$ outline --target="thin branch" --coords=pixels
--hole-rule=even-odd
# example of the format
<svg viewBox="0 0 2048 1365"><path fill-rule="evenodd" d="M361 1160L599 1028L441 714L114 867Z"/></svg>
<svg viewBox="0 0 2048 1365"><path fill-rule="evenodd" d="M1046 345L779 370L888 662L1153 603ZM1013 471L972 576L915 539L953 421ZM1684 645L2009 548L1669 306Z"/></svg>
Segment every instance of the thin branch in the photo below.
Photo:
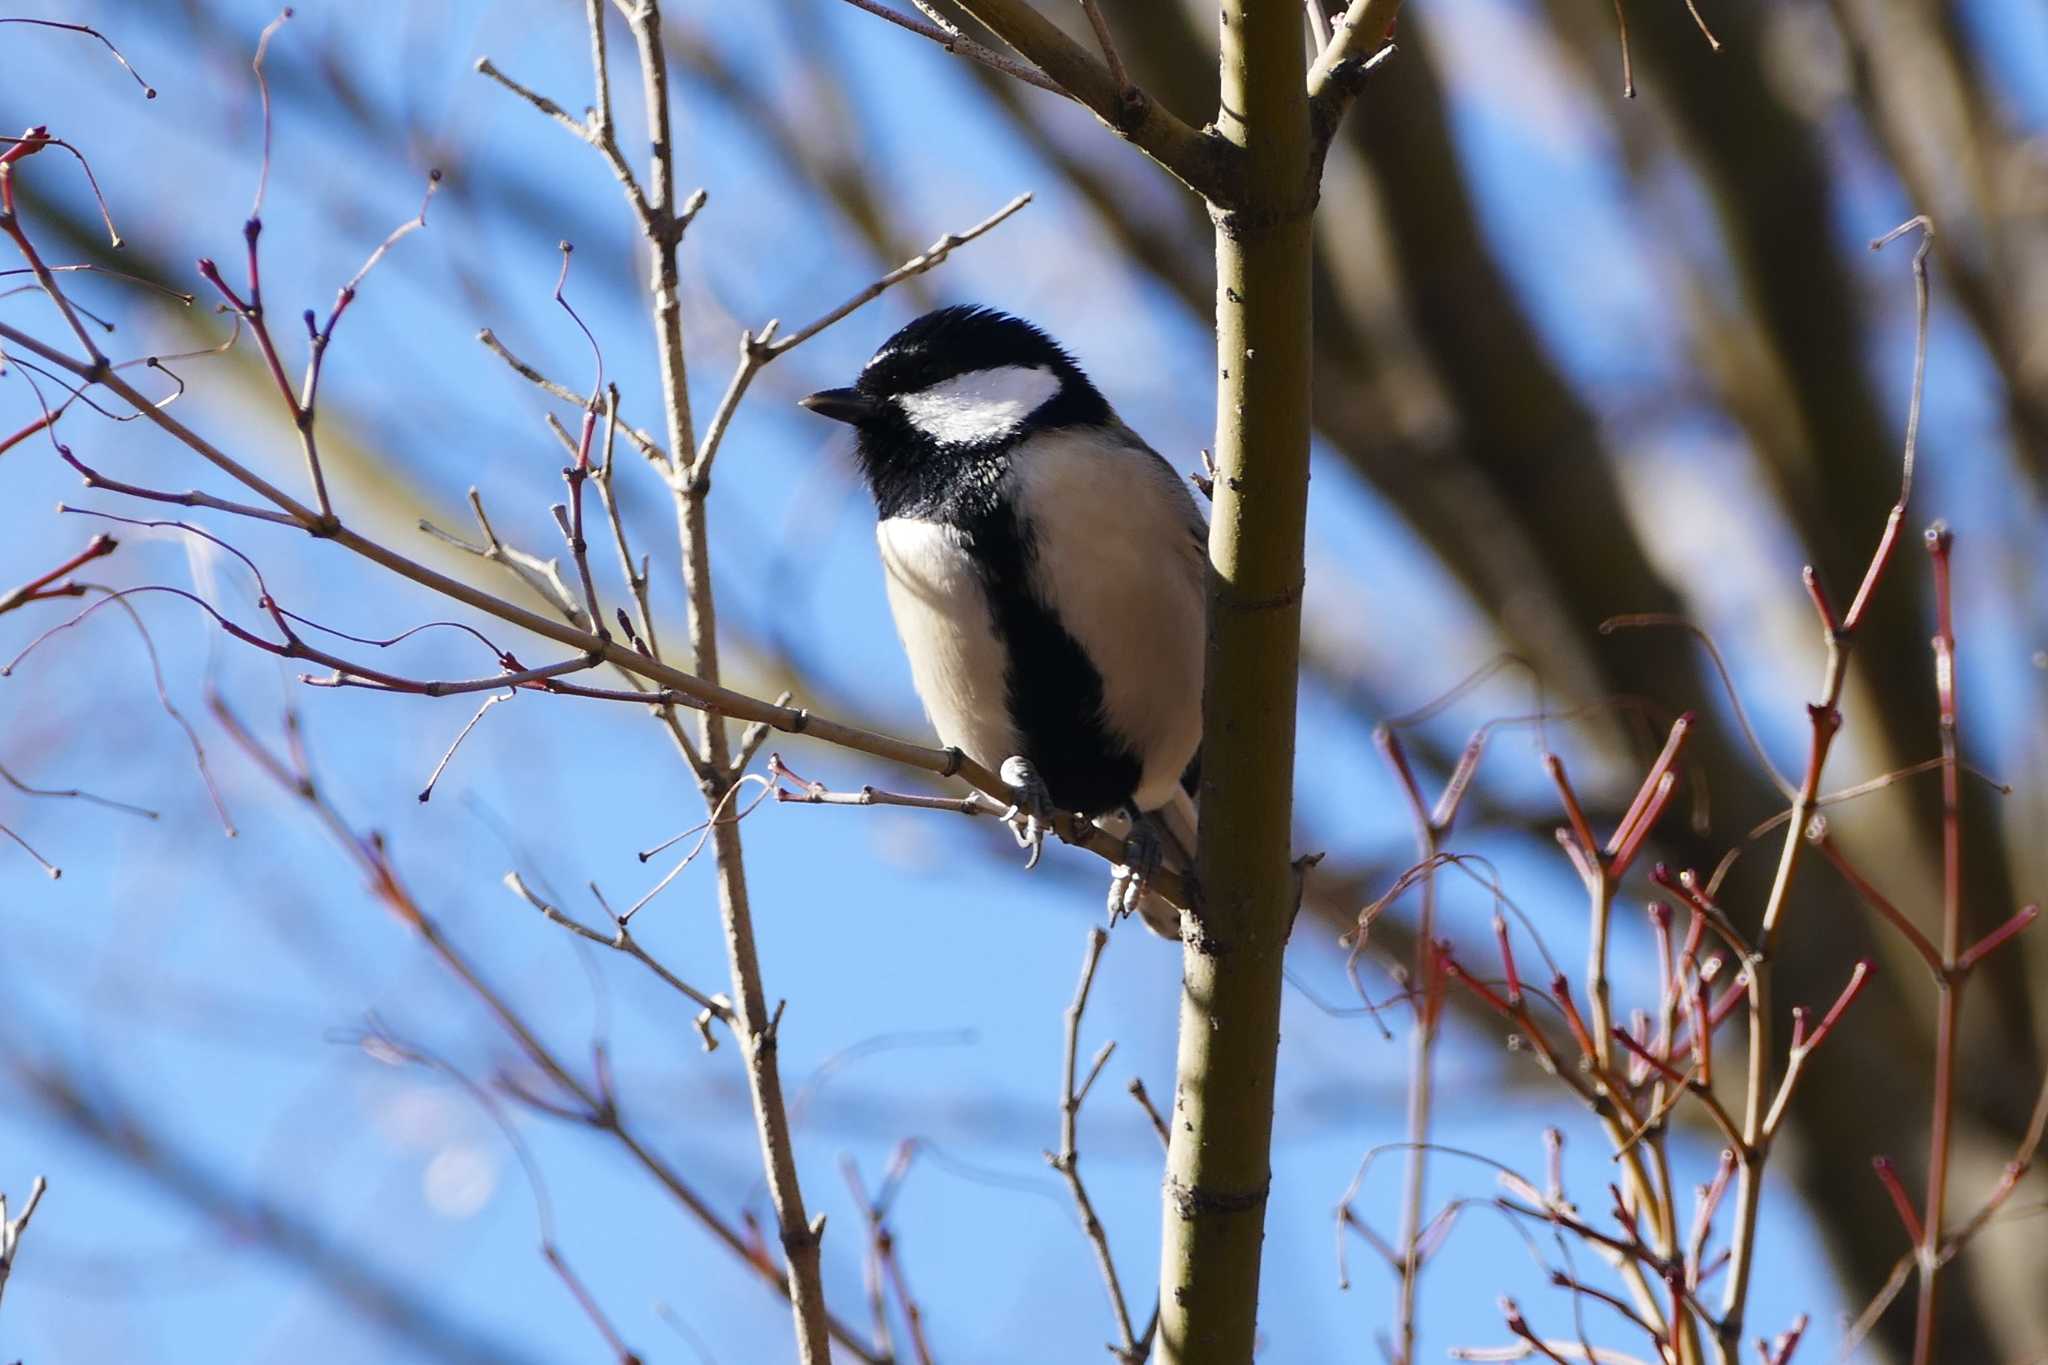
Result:
<svg viewBox="0 0 2048 1365"><path fill-rule="evenodd" d="M21 24L73 32L89 36L103 45L115 60L131 77L142 91L146 99L153 100L157 97L157 90L141 77L118 48L98 30L86 25L43 19L9 17L0 19L0 24Z"/></svg>
<svg viewBox="0 0 2048 1365"><path fill-rule="evenodd" d="M1060 1098L1060 1151L1045 1153L1047 1163L1065 1179L1086 1236L1095 1254L1111 1305L1121 1345L1111 1350L1124 1365L1142 1365L1143 1357L1104 1229L1079 1174L1076 1138L1079 1110L1101 1062L1092 1070L1087 1082L1077 1087L1076 1079L1080 1029L1096 970L1109 937L1100 927L1090 927L1076 994L1065 1012L1062 1082Z"/></svg>
<svg viewBox="0 0 2048 1365"><path fill-rule="evenodd" d="M53 880L61 879L62 874L61 867L47 859L14 830L6 825L0 825L0 834L18 846L41 867L46 875Z"/></svg>
<svg viewBox="0 0 2048 1365"><path fill-rule="evenodd" d="M159 813L151 809L99 796L81 789L57 789L39 788L25 783L3 765L0 765L0 780L22 794L33 797L59 799L76 799L87 803L153 820L159 819Z"/></svg>
<svg viewBox="0 0 2048 1365"><path fill-rule="evenodd" d="M39 1175L33 1179L28 1196L19 1214L9 1219L5 1196L0 1194L0 1293L3 1293L15 1263L20 1242L47 1189L45 1178Z"/></svg>
<svg viewBox="0 0 2048 1365"><path fill-rule="evenodd" d="M369 892L420 938L447 970L479 1001L529 1060L570 1103L559 1106L543 1100L536 1107L610 1134L629 1156L721 1243L786 1299L791 1295L790 1281L742 1230L721 1214L631 1128L603 1092L575 1075L428 916L406 886L381 839L359 834L332 804L302 756L282 757L260 742L218 695L209 695L209 709L231 738L267 775L304 804L363 875ZM848 1325L828 1315L825 1326L851 1357L868 1365L886 1365ZM296 733L295 717L287 716L288 733Z"/></svg>
<svg viewBox="0 0 2048 1365"><path fill-rule="evenodd" d="M473 69L521 99L579 139L596 149L619 183L643 229L653 222L652 207L617 143L611 117L608 81L600 74L598 81L599 106L584 120L572 118L554 101L522 84L497 68L487 56L478 56ZM595 59L601 64L604 59L601 12L595 0L586 5Z"/></svg>
<svg viewBox="0 0 2048 1365"><path fill-rule="evenodd" d="M977 790L958 797L940 797L892 792L866 785L852 792L827 791L823 783L806 779L788 767L778 754L770 754L770 776L776 781L775 798L780 803L825 806L885 806L946 812L975 817L989 817L1013 823L1019 818L1019 807ZM1157 870L1148 884L1150 892L1179 905L1189 892L1185 876L1169 869ZM784 778L796 785L794 789L779 785Z"/></svg>
<svg viewBox="0 0 2048 1365"><path fill-rule="evenodd" d="M798 1359L806 1365L825 1365L831 1358L829 1313L824 1298L820 1249L825 1220L807 1214L777 1057L781 1004L770 1010L755 938L753 912L738 820L720 818L730 798L747 779L732 779L730 735L723 717L700 712L698 729L699 789L708 811L732 999L733 1033L743 1060L766 1187L786 1265ZM715 686L720 678L717 623L705 510L706 480L683 477L696 449L683 336L679 248L688 223L704 202L700 192L676 212L675 145L661 11L657 0L644 0L626 16L638 55L647 121L648 159L644 182L626 183L650 252L650 317L655 335L669 462L666 470L677 526L692 663L704 682ZM601 24L603 15L592 4L589 17Z"/></svg>
<svg viewBox="0 0 2048 1365"><path fill-rule="evenodd" d="M962 0L961 7L1006 43L1046 79L1034 80L999 60L988 64L1036 84L1045 84L1088 108L1106 125L1210 202L1229 208L1241 197L1242 151L1211 131L1192 129L1151 97L1120 82L1110 69L1024 0ZM848 1L954 51L962 51L967 40L885 9L877 0ZM979 53L962 54L986 61Z"/></svg>
<svg viewBox="0 0 2048 1365"><path fill-rule="evenodd" d="M1133 1077L1127 1087L1128 1091L1145 1114L1164 1148L1170 1145L1170 1132L1164 1118L1153 1102L1141 1078Z"/></svg>
<svg viewBox="0 0 2048 1365"><path fill-rule="evenodd" d="M1924 388L1925 361L1929 337L1929 288L1925 262L1934 242L1934 223L1924 215L1918 215L1871 242L1871 250L1878 250L1910 231L1921 231L1921 240L1912 259L1916 316L1913 375L1904 444L1900 490L1848 613L1843 618L1843 632L1853 632L1860 623L1895 548L1910 500L1917 456L1917 438Z"/></svg>
<svg viewBox="0 0 2048 1365"><path fill-rule="evenodd" d="M1399 10L1400 0L1352 0L1343 14L1331 21L1332 34L1307 73L1307 92L1313 121L1317 124L1319 139L1326 145L1344 108L1359 90L1363 76L1392 50L1388 44Z"/></svg>
<svg viewBox="0 0 2048 1365"><path fill-rule="evenodd" d="M778 338L774 335L778 323L771 319L757 334L743 331L740 342L741 360L705 432L689 474L692 481L708 479L712 463L739 404L758 371L768 363L840 321L896 285L939 266L956 249L989 232L1030 203L1033 196L1028 192L1018 195L988 217L961 232L946 235L808 325Z"/></svg>
<svg viewBox="0 0 2048 1365"><path fill-rule="evenodd" d="M558 400L581 408L586 401L586 397L547 377L527 362L509 351L490 328L479 329L476 339L523 379ZM619 430L651 461L665 462L668 457L655 437L641 429L622 425Z"/></svg>
<svg viewBox="0 0 2048 1365"><path fill-rule="evenodd" d="M1032 202L1032 192L1017 195L989 216L960 232L946 234L924 250L887 273L841 304L806 326L786 335L774 343L773 348L778 355L800 344L841 320L899 283L930 270L944 262L954 250L984 235Z"/></svg>
<svg viewBox="0 0 2048 1365"><path fill-rule="evenodd" d="M130 622L141 641L150 668L151 680L160 709L179 727L189 745L200 780L225 835L233 839L237 832L214 781L204 746L196 730L171 699L159 656L154 641L140 615L124 594L97 584L81 585L101 597L88 612L109 603L118 607ZM45 632L23 651L23 656L50 636L77 623L87 613L81 613ZM17 655L15 660L0 666L0 677L6 677L22 655Z"/></svg>
<svg viewBox="0 0 2048 1365"><path fill-rule="evenodd" d="M1636 91L1624 0L1613 0L1622 70L1622 91L1624 98L1633 100L1636 96Z"/></svg>
<svg viewBox="0 0 2048 1365"><path fill-rule="evenodd" d="M451 742L433 769L426 784L416 798L422 803L429 801L435 786L462 743L490 709L501 702L513 699L517 695L516 691L509 690L503 693L495 693L484 701Z"/></svg>
<svg viewBox="0 0 2048 1365"><path fill-rule="evenodd" d="M507 888L552 922L589 941L611 948L637 960L667 985L721 1022L730 1022L730 1005L723 997L705 993L681 980L642 948L621 918L612 916L613 931L607 934L580 923L528 887L515 870L506 874L503 881Z"/></svg>
<svg viewBox="0 0 2048 1365"><path fill-rule="evenodd" d="M1014 806L1005 807L978 791L959 797L940 797L892 792L865 785L854 792L836 792L828 790L823 783L803 778L786 764L779 753L771 752L768 762L769 775L775 782L775 799L780 803L813 805L886 806L949 812L969 816L1009 817L1015 810ZM795 784L794 789L780 785L785 779Z"/></svg>
<svg viewBox="0 0 2048 1365"><path fill-rule="evenodd" d="M949 24L943 26L910 18L875 0L846 0L852 5L902 28L931 40L949 52L977 62L998 72L1055 94L1067 94L1058 84L1033 68L1001 54L962 35L956 27Z"/></svg>
<svg viewBox="0 0 2048 1365"><path fill-rule="evenodd" d="M1795 787L1774 764L1756 732L1719 647L1708 632L1694 622L1680 615L1665 613L1641 613L1613 617L1601 622L1599 632L1604 636L1618 630L1652 627L1681 629L1692 635L1707 652L1746 742L1760 765L1784 797L1790 801L1795 793Z"/></svg>
<svg viewBox="0 0 2048 1365"><path fill-rule="evenodd" d="M15 201L14 180L20 160L48 145L66 145L49 137L46 128L30 128L23 139L3 139L9 145L6 152L0 154L0 230L10 238L39 285L55 306L96 367L106 367L106 358L33 244L22 225ZM114 246L120 246L118 235L114 235Z"/></svg>
<svg viewBox="0 0 2048 1365"><path fill-rule="evenodd" d="M1099 0L1079 0L1094 33L1103 58L1112 79L1117 83L1126 102L1140 97L1125 68L1115 44L1106 18L1100 9Z"/></svg>
<svg viewBox="0 0 2048 1365"><path fill-rule="evenodd" d="M0 595L0 615L30 602L58 596L78 596L84 591L82 585L69 584L52 587L57 581L85 564L112 553L119 545L113 537L96 533L84 548L55 567L27 582Z"/></svg>
<svg viewBox="0 0 2048 1365"><path fill-rule="evenodd" d="M536 594L558 609L577 628L587 628L588 620L583 608L576 603L560 573L557 561L536 556L509 546L500 539L485 512L478 488L471 486L468 495L473 514L484 537L483 544L473 544L422 519L417 525L422 532L465 552L504 566Z"/></svg>

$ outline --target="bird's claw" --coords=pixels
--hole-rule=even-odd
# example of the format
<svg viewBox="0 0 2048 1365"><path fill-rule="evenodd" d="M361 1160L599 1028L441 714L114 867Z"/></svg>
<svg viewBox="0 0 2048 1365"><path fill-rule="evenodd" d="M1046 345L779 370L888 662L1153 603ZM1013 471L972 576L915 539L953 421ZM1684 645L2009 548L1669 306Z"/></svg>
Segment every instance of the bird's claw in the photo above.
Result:
<svg viewBox="0 0 2048 1365"><path fill-rule="evenodd" d="M1031 762L1021 755L1013 755L1002 763L998 775L1017 798L1007 816L1019 847L1029 850L1025 870L1034 869L1041 856L1053 809L1049 790Z"/></svg>
<svg viewBox="0 0 2048 1365"><path fill-rule="evenodd" d="M1135 822L1125 840L1122 863L1113 867L1108 897L1108 912L1111 923L1140 911L1152 880L1160 870L1163 860L1163 842L1150 821L1142 818Z"/></svg>

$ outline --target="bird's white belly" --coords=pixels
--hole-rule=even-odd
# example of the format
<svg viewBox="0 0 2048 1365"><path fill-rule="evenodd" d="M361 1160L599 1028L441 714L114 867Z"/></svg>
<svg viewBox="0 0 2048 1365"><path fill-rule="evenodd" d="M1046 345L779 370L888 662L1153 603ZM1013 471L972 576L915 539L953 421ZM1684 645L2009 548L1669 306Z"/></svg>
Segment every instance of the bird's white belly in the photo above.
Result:
<svg viewBox="0 0 2048 1365"><path fill-rule="evenodd" d="M993 770L1022 747L1009 719L1007 700L1007 654L999 638L976 565L958 530L938 523L899 517L880 521L878 539L888 599L912 669L914 684L942 744L957 747L977 762Z"/></svg>

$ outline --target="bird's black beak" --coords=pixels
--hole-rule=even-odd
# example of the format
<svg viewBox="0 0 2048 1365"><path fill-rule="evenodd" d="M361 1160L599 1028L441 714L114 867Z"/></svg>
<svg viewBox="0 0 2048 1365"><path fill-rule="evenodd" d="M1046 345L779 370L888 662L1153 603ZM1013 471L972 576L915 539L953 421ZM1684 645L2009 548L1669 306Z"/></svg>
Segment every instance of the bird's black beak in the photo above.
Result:
<svg viewBox="0 0 2048 1365"><path fill-rule="evenodd" d="M880 407L877 400L855 388L834 388L813 393L799 400L800 405L823 416L842 422L856 425L874 416Z"/></svg>

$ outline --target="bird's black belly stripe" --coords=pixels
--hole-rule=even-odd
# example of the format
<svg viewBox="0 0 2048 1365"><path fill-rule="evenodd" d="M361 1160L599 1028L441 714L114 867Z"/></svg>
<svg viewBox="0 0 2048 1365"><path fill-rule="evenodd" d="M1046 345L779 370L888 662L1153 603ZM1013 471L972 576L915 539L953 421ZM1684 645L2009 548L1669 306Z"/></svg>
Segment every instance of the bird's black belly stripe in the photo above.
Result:
<svg viewBox="0 0 2048 1365"><path fill-rule="evenodd" d="M1057 806L1090 814L1111 812L1123 806L1136 790L1142 770L1139 758L1105 726L1103 681L1081 645L1031 589L1034 549L1029 545L1011 508L1001 504L983 511L962 528L972 541L999 637L1006 643L1008 705L1027 758L1033 762Z"/></svg>

